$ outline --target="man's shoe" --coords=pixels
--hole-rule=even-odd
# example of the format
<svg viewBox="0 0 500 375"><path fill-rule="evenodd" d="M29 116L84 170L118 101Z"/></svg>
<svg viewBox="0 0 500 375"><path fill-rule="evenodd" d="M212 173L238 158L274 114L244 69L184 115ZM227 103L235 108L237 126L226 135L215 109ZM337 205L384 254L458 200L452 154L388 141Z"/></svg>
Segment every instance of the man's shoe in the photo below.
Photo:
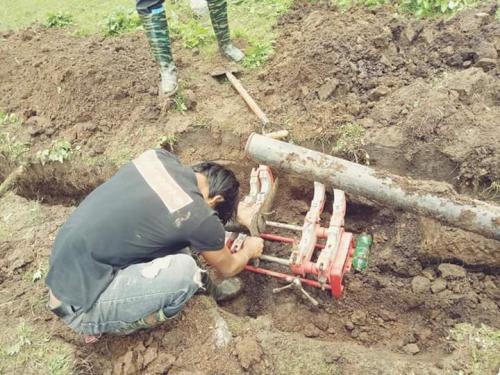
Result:
<svg viewBox="0 0 500 375"><path fill-rule="evenodd" d="M226 57L236 62L240 62L245 56L243 52L232 44L233 43L229 43L227 44L221 48L222 54Z"/></svg>
<svg viewBox="0 0 500 375"><path fill-rule="evenodd" d="M167 96L171 96L175 94L178 88L177 77L177 73L175 65L172 63L165 68L160 68L161 79L159 91L160 95Z"/></svg>
<svg viewBox="0 0 500 375"><path fill-rule="evenodd" d="M223 302L228 301L238 296L242 292L243 288L243 283L241 279L237 277L228 278L220 281L216 281L211 278L207 272L203 273L202 280L205 291L205 293L210 295L218 302Z"/></svg>

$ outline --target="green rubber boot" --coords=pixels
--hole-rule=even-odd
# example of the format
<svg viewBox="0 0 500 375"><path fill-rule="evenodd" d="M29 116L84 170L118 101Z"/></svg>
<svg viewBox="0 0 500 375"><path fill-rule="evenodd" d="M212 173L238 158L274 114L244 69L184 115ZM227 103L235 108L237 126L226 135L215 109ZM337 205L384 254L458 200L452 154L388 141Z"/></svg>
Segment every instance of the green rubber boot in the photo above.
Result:
<svg viewBox="0 0 500 375"><path fill-rule="evenodd" d="M163 7L154 9L148 14L138 14L141 20L154 57L160 66L161 80L159 90L161 95L170 96L176 93L178 87L177 80L177 71L173 59L170 44L169 31L164 8Z"/></svg>
<svg viewBox="0 0 500 375"><path fill-rule="evenodd" d="M207 0L211 21L221 53L228 58L236 62L241 61L245 56L243 52L232 44L229 31L227 11L227 4L226 0Z"/></svg>

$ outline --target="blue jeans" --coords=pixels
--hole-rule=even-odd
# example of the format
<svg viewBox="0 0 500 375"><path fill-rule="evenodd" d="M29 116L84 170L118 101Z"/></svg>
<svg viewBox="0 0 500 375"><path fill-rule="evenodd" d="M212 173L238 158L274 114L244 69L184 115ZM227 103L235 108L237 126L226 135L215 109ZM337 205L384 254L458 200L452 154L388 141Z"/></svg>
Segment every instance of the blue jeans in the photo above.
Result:
<svg viewBox="0 0 500 375"><path fill-rule="evenodd" d="M62 319L74 330L85 335L94 335L107 332L116 333L129 333L137 329L150 327L143 318L155 313L157 323L174 316L183 308L185 304L202 285L201 278L201 270L191 256L184 253L178 253L155 259L151 262L132 265L118 272L106 290L102 293L89 311L83 312L80 308L72 306L73 313L66 316Z"/></svg>

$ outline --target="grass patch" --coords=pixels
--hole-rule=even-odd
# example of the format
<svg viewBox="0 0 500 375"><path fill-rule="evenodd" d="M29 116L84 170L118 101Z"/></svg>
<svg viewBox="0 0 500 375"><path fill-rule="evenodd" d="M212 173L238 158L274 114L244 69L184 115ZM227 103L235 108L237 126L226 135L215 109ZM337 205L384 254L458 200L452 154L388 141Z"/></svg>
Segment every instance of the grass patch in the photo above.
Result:
<svg viewBox="0 0 500 375"><path fill-rule="evenodd" d="M174 104L174 108L177 112L181 113L185 113L187 110L186 99L182 93L180 92L178 92L175 96L173 100Z"/></svg>
<svg viewBox="0 0 500 375"><path fill-rule="evenodd" d="M365 133L365 129L357 123L348 123L340 126L336 133L336 140L332 148L331 153L344 157L357 163L363 163L369 165L369 155L364 149L364 143L363 138Z"/></svg>
<svg viewBox="0 0 500 375"><path fill-rule="evenodd" d="M500 331L496 330L485 325L482 325L478 328L466 323L462 323L457 325L451 330L450 337L455 343L457 348L461 353L463 358L467 358L466 363L466 373L471 374L492 374L497 373L500 365L500 358L497 353L500 353Z"/></svg>
<svg viewBox="0 0 500 375"><path fill-rule="evenodd" d="M174 135L163 135L159 140L157 146L157 148L164 148L170 152L174 152L174 147L178 140L176 136Z"/></svg>
<svg viewBox="0 0 500 375"><path fill-rule="evenodd" d="M247 49L245 58L243 61L243 66L250 68L256 68L262 66L269 58L274 52L274 49L271 42L256 42L255 44L251 44L250 48Z"/></svg>
<svg viewBox="0 0 500 375"><path fill-rule="evenodd" d="M141 22L135 10L122 8L120 7L112 13L105 19L103 29L103 34L106 36L116 36L123 33L135 30L141 26Z"/></svg>
<svg viewBox="0 0 500 375"><path fill-rule="evenodd" d="M58 162L62 163L66 160L70 159L73 152L70 141L65 140L56 140L52 142L50 147L46 149L42 150L37 153L36 157L43 165L48 162L58 161Z"/></svg>
<svg viewBox="0 0 500 375"><path fill-rule="evenodd" d="M496 200L500 199L500 180L495 180L490 183L490 185L483 191L483 195L491 199Z"/></svg>
<svg viewBox="0 0 500 375"><path fill-rule="evenodd" d="M20 120L19 116L15 113L8 113L0 111L0 125L16 125L21 123Z"/></svg>
<svg viewBox="0 0 500 375"><path fill-rule="evenodd" d="M0 130L2 131L0 134L0 156L10 161L15 162L22 160L23 156L29 151L31 145L30 142L21 140L17 135L18 131L17 127L22 124L19 116L15 113L7 113L0 110Z"/></svg>
<svg viewBox="0 0 500 375"><path fill-rule="evenodd" d="M374 7L385 4L389 3L389 0L332 0L331 4L336 6L341 10L347 10L353 6L357 5L369 7Z"/></svg>
<svg viewBox="0 0 500 375"><path fill-rule="evenodd" d="M72 16L68 13L62 12L59 12L55 13L49 13L45 22L44 25L49 28L61 28L72 24L73 20L72 21Z"/></svg>
<svg viewBox="0 0 500 375"><path fill-rule="evenodd" d="M180 22L176 14L174 14L170 23L170 32L173 38L180 38L182 41L183 47L191 49L196 48L200 48L215 38L208 25L204 25L197 20L192 18L185 22Z"/></svg>
<svg viewBox="0 0 500 375"><path fill-rule="evenodd" d="M41 374L68 375L73 373L73 362L71 349L69 345L59 340L52 339L49 335L31 324L21 321L17 326L13 327L10 326L4 327L0 341L0 373L36 373Z"/></svg>
<svg viewBox="0 0 500 375"><path fill-rule="evenodd" d="M468 7L478 3L478 0L403 0L400 6L402 11L414 14L418 17L429 17L445 15L449 15Z"/></svg>

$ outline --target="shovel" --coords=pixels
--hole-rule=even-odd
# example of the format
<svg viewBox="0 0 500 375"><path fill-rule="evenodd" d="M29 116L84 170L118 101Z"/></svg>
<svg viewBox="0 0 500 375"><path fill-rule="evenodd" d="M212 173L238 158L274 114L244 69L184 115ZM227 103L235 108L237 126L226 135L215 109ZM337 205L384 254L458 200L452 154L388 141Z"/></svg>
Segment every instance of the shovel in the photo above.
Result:
<svg viewBox="0 0 500 375"><path fill-rule="evenodd" d="M221 78L226 76L236 90L245 101L250 108L260 120L264 128L269 124L269 120L266 115L248 93L237 78L234 76L241 71L235 68L228 68L230 69L222 68L218 68L210 73L212 77L217 78Z"/></svg>

